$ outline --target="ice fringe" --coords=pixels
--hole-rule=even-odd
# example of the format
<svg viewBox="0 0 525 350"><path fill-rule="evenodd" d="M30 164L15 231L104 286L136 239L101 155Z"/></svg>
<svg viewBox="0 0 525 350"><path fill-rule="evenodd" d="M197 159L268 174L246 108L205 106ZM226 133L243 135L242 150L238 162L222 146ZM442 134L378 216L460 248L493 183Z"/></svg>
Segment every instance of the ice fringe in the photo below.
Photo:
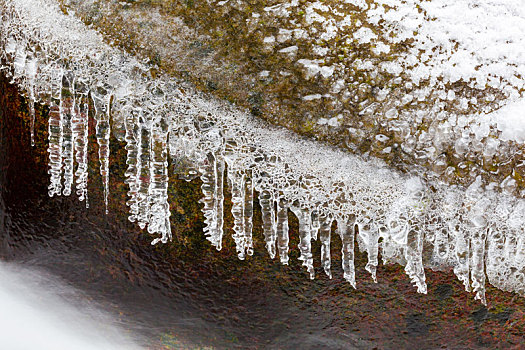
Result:
<svg viewBox="0 0 525 350"><path fill-rule="evenodd" d="M259 194L266 247L272 258L278 255L283 265L288 263L288 220L289 210L299 218L300 258L312 279L314 274L311 240L319 238L321 242L321 260L324 271L331 277L330 246L331 225L335 220L342 247L344 278L355 287L354 246L356 240L369 259L366 268L375 280L379 252L384 262L401 263L419 292L427 293L424 266L436 269L452 268L467 290L473 290L477 299L485 303L485 278L499 288L525 295L525 201L495 189L478 178L468 189L447 185L433 179L398 174L376 160L366 160L299 138L287 131L271 127L228 105L201 96L176 80L168 77L151 77L148 65L104 43L100 34L88 28L73 16L63 14L51 0L0 0L0 58L3 63L2 70L27 93L31 106L36 100L49 106L49 195L69 195L76 175L76 195L87 202L87 169L88 97L93 101L100 161L106 204L109 187L109 147L110 125L115 136L126 142L127 160L126 182L129 187L129 219L155 236L153 243L171 240L170 212L167 194L168 178L168 152L187 180L200 176L202 181L205 234L214 247L221 250L223 233L223 187L226 179L232 193L235 241L239 258L253 254L252 221L254 192Z"/></svg>

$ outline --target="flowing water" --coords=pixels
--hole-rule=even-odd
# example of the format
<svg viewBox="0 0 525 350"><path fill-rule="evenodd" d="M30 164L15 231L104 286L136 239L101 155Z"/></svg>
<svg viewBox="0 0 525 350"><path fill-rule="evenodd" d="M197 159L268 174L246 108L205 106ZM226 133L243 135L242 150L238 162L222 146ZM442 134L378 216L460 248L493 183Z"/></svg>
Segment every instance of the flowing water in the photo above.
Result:
<svg viewBox="0 0 525 350"><path fill-rule="evenodd" d="M2 348L14 350L34 349L65 350L74 348L79 350L112 349L140 349L129 336L117 328L114 321L95 305L90 305L89 299L81 295L62 282L42 271L26 269L19 266L1 262L0 267L0 307L2 311L0 318L0 326L2 334L1 341Z"/></svg>

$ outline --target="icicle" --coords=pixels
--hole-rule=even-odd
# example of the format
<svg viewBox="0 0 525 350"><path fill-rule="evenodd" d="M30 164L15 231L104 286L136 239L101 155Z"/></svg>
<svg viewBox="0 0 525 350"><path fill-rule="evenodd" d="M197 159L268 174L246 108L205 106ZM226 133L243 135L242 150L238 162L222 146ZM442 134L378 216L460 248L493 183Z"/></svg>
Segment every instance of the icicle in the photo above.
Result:
<svg viewBox="0 0 525 350"><path fill-rule="evenodd" d="M419 293L427 294L427 288L425 280L426 279L422 261L423 241L422 233L418 230L410 229L407 236L407 245L405 249L405 258L407 262L405 267L405 271L417 288Z"/></svg>
<svg viewBox="0 0 525 350"><path fill-rule="evenodd" d="M252 234L253 226L253 198L254 192L252 174L252 170L247 170L244 183L245 183L244 207L243 212L244 210L244 232L245 238L246 252L249 256L253 256L253 238Z"/></svg>
<svg viewBox="0 0 525 350"><path fill-rule="evenodd" d="M471 268L472 290L476 294L475 299L480 301L486 306L485 289L485 249L487 233L487 227L480 227L475 230L471 242L472 247L471 254Z"/></svg>
<svg viewBox="0 0 525 350"><path fill-rule="evenodd" d="M110 104L110 96L105 88L100 86L95 90L91 91L95 108L96 132L96 136L99 149L98 151L100 166L100 173L102 177L104 192L104 202L106 215L108 212L109 178L109 156L110 150L109 146L110 130L109 112Z"/></svg>
<svg viewBox="0 0 525 350"><path fill-rule="evenodd" d="M152 244L159 242L165 243L172 238L171 226L169 218L171 214L168 201L168 196L167 192L168 186L168 160L167 162L168 150L167 142L168 126L164 117L158 117L152 126L151 141L150 181L148 194L149 192L151 206L149 219L148 232L151 234L160 233L161 237L154 240Z"/></svg>
<svg viewBox="0 0 525 350"><path fill-rule="evenodd" d="M495 209L495 213L494 217L490 218L490 224L487 239L486 272L488 279L492 284L504 289L509 280L506 273L501 273L510 266L510 262L506 254L507 250L506 248L507 238L512 235L510 225L510 216L513 208L517 207L515 199L509 196L506 196L499 200Z"/></svg>
<svg viewBox="0 0 525 350"><path fill-rule="evenodd" d="M259 196L259 201L261 208L262 219L264 236L265 238L266 248L271 258L274 259L276 254L276 226L275 210L274 208L275 204L270 192L267 190L262 190Z"/></svg>
<svg viewBox="0 0 525 350"><path fill-rule="evenodd" d="M32 57L27 60L25 69L27 77L27 84L29 104L30 124L30 134L31 146L35 147L35 101L36 103L35 94L35 89L34 85L37 72L37 58Z"/></svg>
<svg viewBox="0 0 525 350"><path fill-rule="evenodd" d="M29 103L30 123L30 138L31 146L34 147L35 145L35 101L34 88L32 85L31 88L29 98Z"/></svg>
<svg viewBox="0 0 525 350"><path fill-rule="evenodd" d="M320 227L320 223L319 214L318 210L313 210L311 216L311 230L312 238L313 240L317 240L318 234Z"/></svg>
<svg viewBox="0 0 525 350"><path fill-rule="evenodd" d="M201 186L204 196L201 201L204 205L203 212L205 219L205 226L204 231L208 239L217 250L221 250L222 246L224 217L224 181L225 161L223 153L223 142L220 132L209 123L196 124L204 134L205 145L202 158L199 162L198 172L201 174L202 186ZM185 157L188 149L182 149L183 153L177 150L171 154L182 153ZM174 140L170 140L171 147L181 143Z"/></svg>
<svg viewBox="0 0 525 350"><path fill-rule="evenodd" d="M137 221L142 230L144 229L148 223L150 210L150 203L149 188L150 180L151 144L151 123L144 119L140 121L140 127L141 139L140 146L139 163L137 166L137 180L138 184L137 191L137 196L136 209Z"/></svg>
<svg viewBox="0 0 525 350"><path fill-rule="evenodd" d="M252 171L245 168L246 164L243 163L245 155L245 151L242 140L237 140L229 137L225 143L225 159L228 165L227 177L231 189L232 201L232 214L234 218L233 235L239 259L244 260L246 255L253 255L252 223L253 211L253 192Z"/></svg>
<svg viewBox="0 0 525 350"><path fill-rule="evenodd" d="M76 179L76 193L80 201L86 201L86 207L89 207L87 187L88 183L88 120L89 116L88 105L88 91L86 85L78 79L75 82L75 99L74 114L72 122L73 139L75 140L75 158L77 165L77 169L75 173Z"/></svg>
<svg viewBox="0 0 525 350"><path fill-rule="evenodd" d="M245 257L247 245L244 224L246 187L245 184L245 178L244 174L230 166L227 173L228 181L231 189L232 213L234 220L233 232L234 231L233 237L236 244L236 248L239 259L243 260Z"/></svg>
<svg viewBox="0 0 525 350"><path fill-rule="evenodd" d="M63 148L63 153L62 153L64 169L63 170L64 182L63 195L70 196L73 182L74 148L76 140L74 137L75 136L72 130L72 117L74 110L75 101L74 100L74 78L71 72L66 72L63 77L62 88L61 106L60 106L62 118Z"/></svg>
<svg viewBox="0 0 525 350"><path fill-rule="evenodd" d="M406 273L417 288L419 293L427 293L426 279L422 259L424 236L421 227L426 224L426 220L423 214L423 209L427 201L430 199L425 192L423 185L419 179L415 178L411 178L405 185L406 194L396 206L400 206L401 213L397 220L389 223L390 228L396 221L398 229L396 233L397 239L403 243L404 258L406 262L405 269Z"/></svg>
<svg viewBox="0 0 525 350"><path fill-rule="evenodd" d="M486 306L485 289L485 255L486 239L488 234L487 229L487 221L484 214L488 209L490 205L490 201L486 198L482 198L476 195L475 201L470 209L468 217L468 226L471 233L470 267L471 269L472 291L476 294L475 299L479 300Z"/></svg>
<svg viewBox="0 0 525 350"><path fill-rule="evenodd" d="M24 76L26 63L27 53L25 48L25 44L19 43L18 43L16 47L16 49L14 61L13 65L14 67L14 74L13 78L15 81L19 79Z"/></svg>
<svg viewBox="0 0 525 350"><path fill-rule="evenodd" d="M288 202L283 198L277 198L277 220L276 225L277 245L279 253L281 264L288 265L289 258L288 256L289 244L288 221Z"/></svg>
<svg viewBox="0 0 525 350"><path fill-rule="evenodd" d="M206 158L201 163L199 168L200 176L202 182L201 189L203 194L203 198L200 201L204 206L202 210L203 212L205 226L203 230L208 240L216 247L217 243L215 233L216 220L215 219L216 214L215 211L215 202L214 202L216 186L215 185L216 180L215 177L215 155L211 152L206 155Z"/></svg>
<svg viewBox="0 0 525 350"><path fill-rule="evenodd" d="M198 144L196 141L199 137L193 121L194 116L192 112L186 111L187 115L182 119L182 125L178 128L177 132L170 133L170 152L173 158L182 164L177 164L181 167L177 170L179 174L179 178L189 182L198 177L198 167L195 163L196 160L202 158L202 157L198 149Z"/></svg>
<svg viewBox="0 0 525 350"><path fill-rule="evenodd" d="M224 182L225 162L222 154L217 153L215 157L215 161L216 195L215 202L216 224L216 249L220 251L222 248L222 241L224 233L224 227L223 229L224 221Z"/></svg>
<svg viewBox="0 0 525 350"><path fill-rule="evenodd" d="M222 217L220 221L218 217L223 215L218 211L222 209L222 205L218 205L219 197L220 182L223 181L222 172L218 171L220 166L217 161L216 155L210 151L200 163L199 171L201 175L200 177L202 182L201 188L203 193L203 197L200 201L205 205L202 210L205 220L205 225L204 232L208 240L219 250L222 244Z"/></svg>
<svg viewBox="0 0 525 350"><path fill-rule="evenodd" d="M367 220L367 222L359 224L359 236L363 241L365 245L368 256L368 261L365 268L371 275L374 282L377 283L377 279L376 272L378 264L378 247L379 233L377 228L372 220Z"/></svg>
<svg viewBox="0 0 525 350"><path fill-rule="evenodd" d="M344 273L344 278L356 289L355 273L354 258L355 226L355 217L353 215L347 218L337 218L337 230L342 242L342 265Z"/></svg>
<svg viewBox="0 0 525 350"><path fill-rule="evenodd" d="M311 242L312 238L311 233L311 213L310 211L300 207L299 203L294 203L290 208L295 215L298 219L299 223L299 245L300 255L299 260L303 261L302 265L306 267L311 279L314 279L315 275L313 264L313 258L311 248Z"/></svg>
<svg viewBox="0 0 525 350"><path fill-rule="evenodd" d="M333 219L329 216L323 216L319 218L320 227L319 228L319 237L321 244L321 264L326 274L330 279L332 278L331 267L331 254L330 250L331 236L331 227ZM343 248L343 255L345 254ZM353 244L352 247L353 250Z"/></svg>
<svg viewBox="0 0 525 350"><path fill-rule="evenodd" d="M484 301L484 275L483 266L479 267L479 263L484 264L483 258L478 255L485 249L486 232L483 234L478 231L486 228L486 221L482 214L483 210L489 206L487 200L482 198L482 178L478 176L474 182L469 186L465 192L462 211L457 221L464 223L463 227L457 223L455 235L456 239L455 249L457 262L454 270L455 274L464 284L467 291L473 288L476 293L476 297ZM472 285L470 285L469 271L472 278ZM483 247L481 247L481 241L483 241Z"/></svg>
<svg viewBox="0 0 525 350"><path fill-rule="evenodd" d="M141 171L140 167L141 165L140 159L141 155L141 136L139 120L142 112L139 110L133 109L125 115L125 120L124 124L125 128L125 136L127 155L126 161L127 167L125 174L126 179L125 181L129 188L128 194L129 198L126 203L130 208L129 220L134 223L137 219L138 209L137 199L139 186L138 177Z"/></svg>
<svg viewBox="0 0 525 350"><path fill-rule="evenodd" d="M62 162L62 150L63 134L62 123L61 102L62 80L62 72L58 71L52 79L51 94L49 110L48 133L48 139L49 143L48 147L49 161L49 168L48 173L50 174L49 195L51 198L55 195L61 195L61 184Z"/></svg>
<svg viewBox="0 0 525 350"><path fill-rule="evenodd" d="M504 233L508 233L506 231L490 228L488 233L487 240L487 251L486 270L487 276L489 280L492 284L501 286L505 284L504 276L500 275L500 270L502 265L508 265L505 255L505 237Z"/></svg>
<svg viewBox="0 0 525 350"><path fill-rule="evenodd" d="M454 272L459 280L463 282L466 291L470 292L469 266L470 246L470 242L469 237L467 231L461 228L459 224L453 225L452 223L451 228L453 235L456 239L455 244L455 250L456 264L454 267Z"/></svg>
<svg viewBox="0 0 525 350"><path fill-rule="evenodd" d="M441 220L439 220L434 226L435 235L433 244L434 246L432 261L433 267L437 268L440 266L446 265L447 259L448 259L450 246L448 232Z"/></svg>

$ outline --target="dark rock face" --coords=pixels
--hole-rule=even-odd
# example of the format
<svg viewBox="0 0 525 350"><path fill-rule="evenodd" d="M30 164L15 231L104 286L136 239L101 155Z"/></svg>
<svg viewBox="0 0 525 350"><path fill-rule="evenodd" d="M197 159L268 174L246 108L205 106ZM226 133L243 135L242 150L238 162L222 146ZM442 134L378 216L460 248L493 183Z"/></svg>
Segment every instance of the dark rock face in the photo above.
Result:
<svg viewBox="0 0 525 350"><path fill-rule="evenodd" d="M297 260L298 250L291 250L291 266L282 266L268 258L262 249L255 249L255 255L244 261L237 260L230 229L232 218L227 214L225 247L219 252L213 251L202 232L203 221L198 200L201 196L199 184L170 179L170 199L174 240L166 245L150 246L151 238L126 220L125 187L122 180L125 167L125 149L117 140L112 140L110 214L105 216L101 180L96 171L90 172L89 195L91 205L88 210L74 196L48 198L46 108L37 109L37 147L30 147L28 119L25 103L14 87L0 76L0 168L1 195L0 206L0 256L4 259L46 269L86 292L120 317L123 324L135 333L144 335L148 344L155 349L206 346L221 348L317 349L323 347L335 349L432 348L440 347L469 349L486 348L520 348L524 334L524 299L489 287L489 308L485 309L466 292L451 272L426 271L429 282L429 295L418 295L400 266L379 266L380 281L377 285L367 278L365 254L356 254L357 274L362 276L356 291L335 272L332 281L319 273L319 279L310 281ZM263 246L260 212L256 211L254 229L255 244ZM335 239L332 246L333 266L341 266L340 243ZM292 247L298 245L297 220L290 214ZM91 140L90 163L98 162L95 141ZM313 252L319 252L320 246L316 241Z"/></svg>

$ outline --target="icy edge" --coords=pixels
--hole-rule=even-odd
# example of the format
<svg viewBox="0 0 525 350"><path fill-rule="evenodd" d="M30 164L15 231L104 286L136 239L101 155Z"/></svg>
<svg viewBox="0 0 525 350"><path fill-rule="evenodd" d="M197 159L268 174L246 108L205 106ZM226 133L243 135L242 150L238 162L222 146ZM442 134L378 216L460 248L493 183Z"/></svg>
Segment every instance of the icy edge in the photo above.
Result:
<svg viewBox="0 0 525 350"><path fill-rule="evenodd" d="M311 240L320 239L322 244L321 261L325 271L330 277L330 224L336 220L342 244L344 278L355 287L354 258L354 241L369 255L367 269L375 280L379 251L384 261L401 263L419 292L426 293L424 266L436 269L452 268L467 290L471 290L485 304L485 278L500 289L525 294L525 201L504 193L496 192L491 184L484 184L480 176L468 189L449 186L436 181L396 174L378 161L369 161L299 138L287 131L269 127L228 105L203 98L175 80L167 77L151 77L148 66L104 43L102 37L72 16L62 14L54 2L42 0L1 0L0 55L9 66L2 67L26 93L32 103L38 100L50 106L49 127L49 151L50 195L69 195L75 186L77 195L87 203L87 99L91 99L95 108L96 136L99 147L100 169L107 199L109 175L109 136L111 131L126 143L129 219L156 236L153 243L170 241L170 210L167 198L168 174L168 154L178 165L178 175L190 180L200 175L202 184L206 236L217 249L221 249L223 230L223 188L230 185L234 223L234 238L238 255L242 259L253 253L252 222L254 192L259 193L266 246L271 257L279 256L281 263L288 264L288 210L299 218L300 258L312 278L314 274Z"/></svg>

